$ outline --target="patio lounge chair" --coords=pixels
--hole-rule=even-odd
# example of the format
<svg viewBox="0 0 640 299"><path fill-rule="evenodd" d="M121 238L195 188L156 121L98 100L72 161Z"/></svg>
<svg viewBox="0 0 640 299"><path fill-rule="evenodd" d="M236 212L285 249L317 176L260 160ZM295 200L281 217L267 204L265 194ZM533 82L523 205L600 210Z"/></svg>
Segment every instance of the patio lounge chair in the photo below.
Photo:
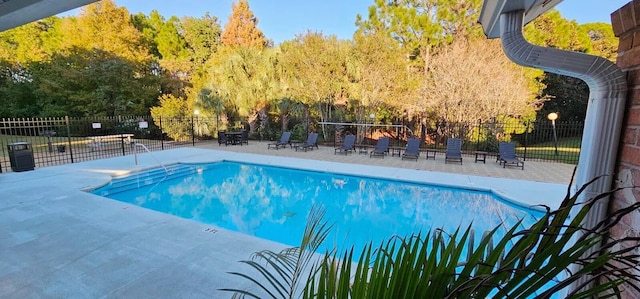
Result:
<svg viewBox="0 0 640 299"><path fill-rule="evenodd" d="M291 143L290 142L291 132L287 131L282 133L280 140L274 143L269 143L268 145L268 149L269 149L273 146L276 150L280 148L281 146L286 148L287 145Z"/></svg>
<svg viewBox="0 0 640 299"><path fill-rule="evenodd" d="M445 156L445 163L450 162L458 162L462 165L462 157L461 150L462 142L460 138L448 138L447 142L447 146Z"/></svg>
<svg viewBox="0 0 640 299"><path fill-rule="evenodd" d="M524 162L517 158L515 152L515 144L507 142L499 142L499 155L500 159L499 163L503 165L503 168L506 168L507 165L512 166L521 167L522 170L524 170Z"/></svg>
<svg viewBox="0 0 640 299"><path fill-rule="evenodd" d="M309 133L307 140L302 144L298 146L295 147L296 151L298 151L298 149L302 149L306 152L309 149L313 149L313 147L314 147L318 148L317 141L318 133Z"/></svg>
<svg viewBox="0 0 640 299"><path fill-rule="evenodd" d="M407 159L413 159L417 161L419 157L419 155L420 139L411 137L413 138L408 138L407 145L405 151L402 155L402 160Z"/></svg>
<svg viewBox="0 0 640 299"><path fill-rule="evenodd" d="M334 149L334 154L339 153L337 152L343 153L346 155L351 152L355 150L355 142L356 136L354 135L348 135L344 138L342 146Z"/></svg>
<svg viewBox="0 0 640 299"><path fill-rule="evenodd" d="M380 156L380 157L384 158L384 156L388 151L389 141L389 137L383 137L379 139L378 139L377 143L375 147L370 153L370 157Z"/></svg>

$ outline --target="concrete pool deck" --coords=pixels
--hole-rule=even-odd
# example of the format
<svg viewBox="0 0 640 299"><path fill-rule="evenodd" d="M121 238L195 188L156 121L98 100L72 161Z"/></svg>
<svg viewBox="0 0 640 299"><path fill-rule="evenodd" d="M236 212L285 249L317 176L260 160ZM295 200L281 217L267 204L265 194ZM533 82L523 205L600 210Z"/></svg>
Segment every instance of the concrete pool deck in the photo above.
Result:
<svg viewBox="0 0 640 299"><path fill-rule="evenodd" d="M266 143L252 142L251 146L185 148L138 155L139 165L134 165L134 156L129 156L43 168L25 172L0 174L0 297L5 298L211 298L230 297L230 293L218 291L219 288L243 288L247 282L226 273L246 269L236 261L249 259L253 252L266 249L278 250L286 247L280 244L138 207L130 204L104 198L82 191L108 182L112 176L157 166L159 160L167 164L179 162L209 162L223 159L310 169L438 183L448 185L454 184L474 188L490 189L525 205L544 204L555 207L564 196L573 167L569 165L526 162L524 171L517 169L503 169L493 162L475 163L466 158L463 165L445 164L441 158L436 160L402 161L397 156L377 159L355 153L346 157L333 154L333 147L306 152L297 152L287 149L266 151ZM455 168L461 173L427 171L438 167ZM562 181L549 181L559 173L569 175ZM545 176L547 181L533 179L526 176ZM524 178L500 177L501 173L506 176L520 174ZM463 173L477 167L479 174ZM482 177L482 171L496 174Z"/></svg>

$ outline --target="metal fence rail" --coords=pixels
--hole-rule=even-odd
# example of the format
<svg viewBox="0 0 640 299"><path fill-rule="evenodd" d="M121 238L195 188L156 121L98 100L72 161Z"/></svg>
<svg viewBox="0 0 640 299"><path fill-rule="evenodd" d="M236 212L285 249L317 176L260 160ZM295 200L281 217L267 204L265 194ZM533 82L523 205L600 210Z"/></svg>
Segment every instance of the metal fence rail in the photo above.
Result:
<svg viewBox="0 0 640 299"><path fill-rule="evenodd" d="M195 120L190 118L178 119L159 119L157 125L149 116L143 117L112 117L74 118L68 117L52 118L0 119L0 171L5 172L12 170L9 158L10 144L18 142L26 142L31 145L36 167L42 167L93 160L132 154L131 141L142 143L152 151L188 146L193 146L202 139L194 133ZM166 133L162 131L162 126L181 126L182 134L177 138L168 138Z"/></svg>
<svg viewBox="0 0 640 299"><path fill-rule="evenodd" d="M18 142L27 142L31 147L36 167L43 167L133 154L131 142L142 143L151 151L190 146L216 137L213 128L218 128L217 119L204 117L164 118L153 119L149 116L119 116L111 117L75 118L69 117L4 119L0 119L0 172L12 171L9 154L9 145ZM422 148L445 150L447 137L463 138L463 151L468 154L478 151L497 152L498 141L516 142L518 155L525 160L556 162L577 164L584 123L572 122L557 122L554 126L550 122L512 123L483 122L471 123L445 123L441 122L408 128L403 125L389 124L353 125L345 124L329 126L320 137L319 141L329 145L341 144L341 134L348 132L358 134L358 143L374 144L381 135L391 137L391 145L401 147L405 145L408 137L414 134L422 139Z"/></svg>
<svg viewBox="0 0 640 299"><path fill-rule="evenodd" d="M442 122L423 125L412 131L397 125L377 124L344 124L334 125L325 131L329 132L326 139L335 145L340 144L344 134L358 134L358 143L371 145L375 144L378 138L384 136L392 138L389 145L399 147L405 146L407 138L413 135L422 139L421 148L426 149L445 150L447 138L461 138L463 142L463 153L472 155L476 151L483 151L497 154L499 142L514 142L517 146L517 155L525 160L577 164L580 152L580 148L584 125L582 122L557 122L553 124L547 121L540 122L514 123L504 122L448 123Z"/></svg>

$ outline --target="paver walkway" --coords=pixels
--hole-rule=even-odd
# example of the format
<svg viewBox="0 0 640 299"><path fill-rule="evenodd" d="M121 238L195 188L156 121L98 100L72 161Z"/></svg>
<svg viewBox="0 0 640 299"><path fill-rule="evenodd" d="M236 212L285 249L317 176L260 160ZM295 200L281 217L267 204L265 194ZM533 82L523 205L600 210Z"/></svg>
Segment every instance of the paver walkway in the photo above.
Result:
<svg viewBox="0 0 640 299"><path fill-rule="evenodd" d="M382 158L370 158L368 154L360 154L356 152L348 155L334 154L334 147L322 146L317 149L306 151L296 151L290 148L268 149L268 142L260 141L250 141L249 145L237 146L227 146L209 143L196 145L202 148L285 157L290 157L348 163L372 165L442 172L504 178L517 179L529 181L569 184L575 165L556 163L526 161L524 170L514 167L504 168L495 162L495 156L487 156L486 163L474 162L475 155L463 155L463 165L455 163L444 163L444 153L438 153L435 160L431 159L425 160L425 154L422 152L419 160L403 160L397 156L386 156Z"/></svg>

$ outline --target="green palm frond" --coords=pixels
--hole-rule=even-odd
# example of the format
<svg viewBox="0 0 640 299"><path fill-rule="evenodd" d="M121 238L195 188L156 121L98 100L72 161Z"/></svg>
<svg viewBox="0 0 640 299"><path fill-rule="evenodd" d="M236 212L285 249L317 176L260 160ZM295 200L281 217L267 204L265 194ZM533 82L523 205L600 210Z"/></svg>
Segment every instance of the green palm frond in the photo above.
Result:
<svg viewBox="0 0 640 299"><path fill-rule="evenodd" d="M239 272L230 272L230 274L241 277L253 283L257 290L245 290L226 288L220 290L234 292L234 297L242 297L247 296L255 298L299 298L299 284L307 282L300 279L307 279L307 272L310 268L310 264L314 259L315 254L326 238L332 227L332 226L323 220L325 212L322 208L314 207L310 212L307 220L307 224L299 247L287 248L279 252L275 252L266 250L254 253L251 259L240 262L249 266L258 273L258 278ZM260 261L264 262L264 264L258 262Z"/></svg>
<svg viewBox="0 0 640 299"><path fill-rule="evenodd" d="M253 282L272 298L292 298L296 296L319 299L334 298L548 298L564 291L568 298L622 298L622 286L636 288L640 283L637 266L640 262L640 255L634 253L640 246L640 238L631 237L612 239L607 232L625 216L640 209L640 202L613 212L609 218L591 228L585 228L582 224L593 206L616 191L608 192L580 202L585 186L572 195L569 190L559 209L552 211L548 209L544 215L527 229L521 229L521 221L509 229L500 237L495 236L501 225L485 233L477 245L471 226L449 234L438 229L403 237L394 236L376 246L370 243L361 249L359 262L353 262L355 248L351 248L340 254L334 251L326 254L320 259L313 259L313 254L324 240L331 226L321 221L323 213L313 209L300 247L286 250L279 254L262 252L256 256L267 262L267 266L249 264L260 272L260 280L238 273L233 273ZM257 297L254 293L239 292L239 293ZM577 270L571 270L574 265L581 265ZM297 288L303 285L304 289L297 293ZM621 243L636 245L621 247Z"/></svg>

